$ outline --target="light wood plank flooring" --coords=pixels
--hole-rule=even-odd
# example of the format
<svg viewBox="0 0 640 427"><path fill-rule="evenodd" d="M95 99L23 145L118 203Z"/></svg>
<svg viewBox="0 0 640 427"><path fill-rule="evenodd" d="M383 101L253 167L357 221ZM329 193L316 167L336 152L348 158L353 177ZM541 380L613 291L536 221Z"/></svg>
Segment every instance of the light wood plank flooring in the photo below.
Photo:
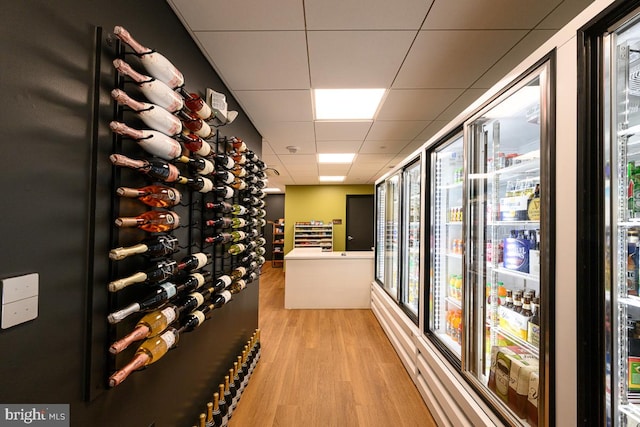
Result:
<svg viewBox="0 0 640 427"><path fill-rule="evenodd" d="M284 274L282 268L272 268L266 262L260 282L259 321L261 332L262 355L229 425L233 427L266 427L270 426L289 427L387 427L414 426L427 427L436 425L420 395L380 326L370 310L284 310Z"/></svg>

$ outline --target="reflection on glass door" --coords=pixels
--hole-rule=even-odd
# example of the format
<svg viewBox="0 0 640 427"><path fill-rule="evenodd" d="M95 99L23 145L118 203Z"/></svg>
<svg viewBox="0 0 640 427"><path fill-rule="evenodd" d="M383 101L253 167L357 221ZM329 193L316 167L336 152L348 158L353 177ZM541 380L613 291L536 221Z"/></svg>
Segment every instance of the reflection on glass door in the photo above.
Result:
<svg viewBox="0 0 640 427"><path fill-rule="evenodd" d="M463 357L463 369L478 383L497 409L515 424L542 425L542 399L538 399L538 392L544 389L544 379L541 352L545 332L542 321L549 299L545 293L551 275L541 276L540 246L549 245L549 225L545 222L550 179L542 173L549 166L541 162L541 149L548 147L548 62L470 122L466 129L468 138L466 195L467 199L466 272L465 321L469 343Z"/></svg>
<svg viewBox="0 0 640 427"><path fill-rule="evenodd" d="M376 257L375 264L375 279L381 285L384 281L384 271L385 249L386 245L385 238L385 226L386 222L385 213L385 192L386 186L384 182L382 182L376 185L376 230L375 257Z"/></svg>
<svg viewBox="0 0 640 427"><path fill-rule="evenodd" d="M437 147L432 153L430 159L431 183L430 246L429 325L429 332L442 343L460 360L461 355L463 316L462 307L464 234L463 229L463 141L462 136L458 136Z"/></svg>
<svg viewBox="0 0 640 427"><path fill-rule="evenodd" d="M384 276L383 288L397 301L398 297L399 271L399 249L400 205L401 190L400 185L400 175L396 174L386 179L385 200L385 235L384 239L385 243Z"/></svg>
<svg viewBox="0 0 640 427"><path fill-rule="evenodd" d="M403 198L404 216L402 225L403 229L403 269L402 280L401 301L404 307L414 316L414 320L417 320L419 301L420 273L420 230L421 196L421 166L419 158L418 160L406 168L403 173L403 183L404 191Z"/></svg>

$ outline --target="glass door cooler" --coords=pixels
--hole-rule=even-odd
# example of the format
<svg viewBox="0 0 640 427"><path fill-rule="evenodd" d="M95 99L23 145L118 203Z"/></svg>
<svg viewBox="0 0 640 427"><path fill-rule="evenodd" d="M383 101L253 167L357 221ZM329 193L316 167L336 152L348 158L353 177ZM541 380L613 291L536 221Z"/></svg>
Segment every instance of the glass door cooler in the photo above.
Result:
<svg viewBox="0 0 640 427"><path fill-rule="evenodd" d="M401 188L401 172L398 172L376 185L376 228L377 232L375 245L376 249L376 255L375 279L392 298L397 302L399 297L398 292L400 281L400 242Z"/></svg>
<svg viewBox="0 0 640 427"><path fill-rule="evenodd" d="M400 292L400 304L411 318L417 323L419 309L420 269L420 256L421 230L420 226L421 216L421 170L421 159L419 158L404 168L402 181L403 189L402 205L403 209L402 234L402 284Z"/></svg>
<svg viewBox="0 0 640 427"><path fill-rule="evenodd" d="M462 135L460 134L444 141L429 152L430 172L430 221L426 222L430 225L429 278L430 276L428 293L429 309L427 333L434 341L444 346L445 354L450 354L454 363L460 366L463 323L463 306L462 302L463 284L463 261L464 243L463 220L463 182L464 172Z"/></svg>
<svg viewBox="0 0 640 427"><path fill-rule="evenodd" d="M541 256L552 247L550 224L551 183L549 157L551 142L549 121L550 95L550 66L548 61L530 73L473 117L465 125L465 174L462 220L464 225L463 256L464 260L462 322L465 326L462 337L462 373L510 425L545 425L544 401L537 396L545 390L545 364L549 359L545 345L551 335L552 323L548 320L552 274L549 261Z"/></svg>

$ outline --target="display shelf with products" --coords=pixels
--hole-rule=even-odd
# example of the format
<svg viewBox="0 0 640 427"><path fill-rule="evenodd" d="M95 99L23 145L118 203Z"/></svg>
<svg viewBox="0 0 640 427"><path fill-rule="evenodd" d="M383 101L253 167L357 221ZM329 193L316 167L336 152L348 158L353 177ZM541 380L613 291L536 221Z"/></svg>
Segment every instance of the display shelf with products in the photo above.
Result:
<svg viewBox="0 0 640 427"><path fill-rule="evenodd" d="M281 219L277 222L272 223L273 232L272 235L272 267L284 266L284 242L285 234L284 221L285 220Z"/></svg>
<svg viewBox="0 0 640 427"><path fill-rule="evenodd" d="M324 251L333 251L333 224L324 224L323 222L315 221L310 221L308 222L296 222L294 226L294 248L320 248Z"/></svg>

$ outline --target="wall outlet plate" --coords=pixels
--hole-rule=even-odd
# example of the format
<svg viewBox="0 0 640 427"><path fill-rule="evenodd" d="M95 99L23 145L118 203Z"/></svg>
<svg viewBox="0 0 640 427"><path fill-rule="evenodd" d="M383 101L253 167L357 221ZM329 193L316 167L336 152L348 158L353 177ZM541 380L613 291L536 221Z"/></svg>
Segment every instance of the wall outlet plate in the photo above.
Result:
<svg viewBox="0 0 640 427"><path fill-rule="evenodd" d="M39 277L38 272L26 275L3 279L1 280L2 290L2 305L6 304L30 297L37 296L39 292Z"/></svg>
<svg viewBox="0 0 640 427"><path fill-rule="evenodd" d="M38 296L34 296L32 297L2 305L2 314L0 324L0 329L6 329L37 318L38 314Z"/></svg>

